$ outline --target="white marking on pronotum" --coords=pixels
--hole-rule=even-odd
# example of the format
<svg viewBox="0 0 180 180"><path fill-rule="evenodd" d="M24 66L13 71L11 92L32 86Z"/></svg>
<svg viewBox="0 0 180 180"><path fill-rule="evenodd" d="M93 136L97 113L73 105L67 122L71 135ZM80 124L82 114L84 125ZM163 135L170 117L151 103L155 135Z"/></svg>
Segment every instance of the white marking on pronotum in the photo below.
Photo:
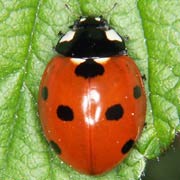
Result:
<svg viewBox="0 0 180 180"><path fill-rule="evenodd" d="M107 61L111 59L108 57L104 58L95 58L94 61L98 63L103 64L107 62Z"/></svg>
<svg viewBox="0 0 180 180"><path fill-rule="evenodd" d="M96 22L97 21L101 21L101 18L99 17L95 17Z"/></svg>
<svg viewBox="0 0 180 180"><path fill-rule="evenodd" d="M86 59L78 58L72 58L70 59L74 64L78 64L77 65L86 61Z"/></svg>
<svg viewBox="0 0 180 180"><path fill-rule="evenodd" d="M76 31L70 31L68 32L61 38L59 42L62 43L60 42L68 41L72 40L74 36L75 32Z"/></svg>
<svg viewBox="0 0 180 180"><path fill-rule="evenodd" d="M122 42L122 38L112 29L111 29L107 31L105 31L107 39L112 41L115 40Z"/></svg>
<svg viewBox="0 0 180 180"><path fill-rule="evenodd" d="M105 63L109 60L111 59L108 57L106 58L92 58L94 61L100 64L104 64ZM78 64L77 65L86 61L86 60L89 61L87 59L79 58L72 58L70 59L74 64Z"/></svg>

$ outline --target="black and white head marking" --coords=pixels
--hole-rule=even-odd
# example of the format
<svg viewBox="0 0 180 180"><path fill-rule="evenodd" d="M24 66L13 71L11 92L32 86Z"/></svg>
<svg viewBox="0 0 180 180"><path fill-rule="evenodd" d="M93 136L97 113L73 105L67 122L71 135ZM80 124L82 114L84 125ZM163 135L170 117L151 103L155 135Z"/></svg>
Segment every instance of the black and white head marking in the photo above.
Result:
<svg viewBox="0 0 180 180"><path fill-rule="evenodd" d="M101 17L96 17L94 18L95 20L100 22L101 21Z"/></svg>
<svg viewBox="0 0 180 180"><path fill-rule="evenodd" d="M81 22L85 21L86 19L86 17L82 17L78 20Z"/></svg>
<svg viewBox="0 0 180 180"><path fill-rule="evenodd" d="M96 58L92 59L97 63L102 64L104 64L110 60L110 58L108 57L106 58ZM75 64L78 65L86 61L86 59L82 58L73 58L69 59Z"/></svg>
<svg viewBox="0 0 180 180"><path fill-rule="evenodd" d="M105 31L107 39L111 41L117 41L122 42L123 41L121 37L116 33L117 32L112 29Z"/></svg>
<svg viewBox="0 0 180 180"><path fill-rule="evenodd" d="M75 31L69 31L60 39L59 43L66 42L73 40L75 33Z"/></svg>
<svg viewBox="0 0 180 180"><path fill-rule="evenodd" d="M63 56L75 58L81 58L85 59L90 58L103 58L120 55L126 55L127 53L124 40L118 33L109 26L106 20L105 20L101 17L82 17L75 21L75 22L73 26L71 26L71 30L68 32L60 39L55 48L57 52Z"/></svg>

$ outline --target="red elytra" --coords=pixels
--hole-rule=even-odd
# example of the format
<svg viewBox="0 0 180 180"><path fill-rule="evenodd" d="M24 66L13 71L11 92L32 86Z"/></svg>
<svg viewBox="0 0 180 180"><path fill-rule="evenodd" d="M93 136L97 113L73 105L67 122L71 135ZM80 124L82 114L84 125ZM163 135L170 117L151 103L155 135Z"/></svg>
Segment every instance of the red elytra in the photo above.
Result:
<svg viewBox="0 0 180 180"><path fill-rule="evenodd" d="M62 151L59 155L61 159L79 171L88 174L99 174L111 169L124 159L128 151L132 146L134 141L136 141L143 126L144 122L146 103L145 95L140 73L137 68L132 59L126 56L114 57L107 61L104 65L105 72L103 76L99 76L94 79L88 80L76 77L74 73L76 66L69 58L64 58L57 56L49 63L46 69L41 82L40 91L44 93L43 95L40 93L39 102L39 112L45 134L48 140L57 144ZM120 112L120 118L116 120L107 120L106 115L107 109L112 106L119 104L122 108L124 112ZM73 112L73 120L63 120L57 116L58 106L69 106ZM42 89L46 87L46 91Z"/></svg>
<svg viewBox="0 0 180 180"><path fill-rule="evenodd" d="M138 138L144 125L146 109L146 99L141 75L137 67L132 59L126 55L116 55L118 56L95 58L90 58L64 57L61 55L54 57L47 66L42 78L39 94L39 113L44 133L47 139L63 161L70 165L79 172L92 175L100 174L109 171L124 159ZM79 20L79 23L84 22Z"/></svg>

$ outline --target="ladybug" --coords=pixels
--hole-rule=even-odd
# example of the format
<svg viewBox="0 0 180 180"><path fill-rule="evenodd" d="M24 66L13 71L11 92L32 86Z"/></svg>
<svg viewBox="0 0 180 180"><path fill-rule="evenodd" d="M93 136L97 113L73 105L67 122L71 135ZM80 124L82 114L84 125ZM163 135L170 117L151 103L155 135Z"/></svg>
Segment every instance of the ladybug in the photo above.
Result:
<svg viewBox="0 0 180 180"><path fill-rule="evenodd" d="M124 159L137 140L143 128L146 111L146 97L142 79L139 71L133 60L127 55L127 51L124 40L118 33L109 26L106 20L101 17L81 17L70 27L70 31L61 37L55 48L58 54L49 63L46 68L41 81L39 93L38 107L43 130L47 139L58 155L63 161L71 166L78 171L90 175L97 175L109 171Z"/></svg>

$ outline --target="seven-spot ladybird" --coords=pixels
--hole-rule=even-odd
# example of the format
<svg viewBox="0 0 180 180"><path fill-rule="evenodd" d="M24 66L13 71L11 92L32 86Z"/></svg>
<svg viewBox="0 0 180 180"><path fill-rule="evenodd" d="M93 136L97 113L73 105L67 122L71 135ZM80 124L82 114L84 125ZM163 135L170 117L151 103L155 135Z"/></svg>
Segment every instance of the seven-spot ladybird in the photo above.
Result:
<svg viewBox="0 0 180 180"><path fill-rule="evenodd" d="M109 26L106 20L101 17L81 17L75 22L70 31L61 37L55 48L59 55L53 58L47 66L42 78L39 94L39 113L43 129L46 137L61 159L78 171L82 173L94 175L103 173L113 168L124 159L138 138L142 130L144 124L146 109L146 99L141 75L133 60L127 54L124 39Z"/></svg>

